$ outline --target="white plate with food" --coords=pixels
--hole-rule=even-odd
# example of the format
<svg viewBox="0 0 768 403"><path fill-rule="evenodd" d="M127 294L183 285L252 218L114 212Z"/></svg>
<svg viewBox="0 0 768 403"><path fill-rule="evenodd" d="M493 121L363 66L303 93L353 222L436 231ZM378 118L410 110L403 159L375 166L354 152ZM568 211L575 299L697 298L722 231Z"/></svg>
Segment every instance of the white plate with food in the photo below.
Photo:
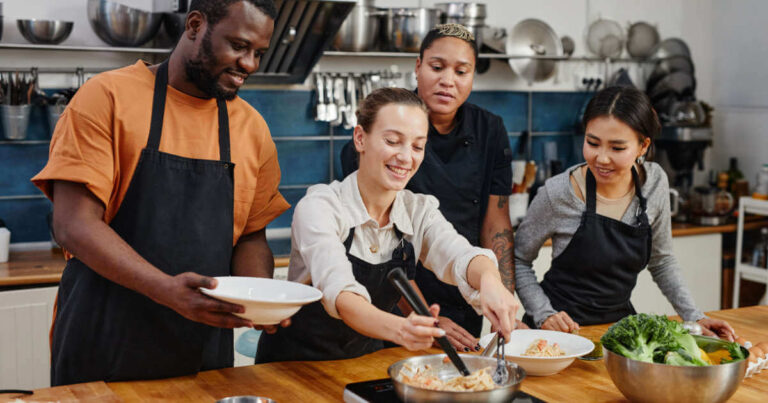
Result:
<svg viewBox="0 0 768 403"><path fill-rule="evenodd" d="M268 325L277 324L295 314L302 306L319 300L322 296L322 292L315 288L296 282L264 278L231 276L233 277L215 277L219 282L215 289L200 288L201 292L214 298L228 302L245 306L245 313L235 315L249 320L258 325Z"/></svg>
<svg viewBox="0 0 768 403"><path fill-rule="evenodd" d="M510 338L504 346L506 358L524 368L528 375L539 376L553 375L568 367L576 358L590 353L594 347L593 342L583 337L572 334L554 331L534 329L520 329L512 332ZM480 344L485 348L493 337L493 333L481 337Z"/></svg>

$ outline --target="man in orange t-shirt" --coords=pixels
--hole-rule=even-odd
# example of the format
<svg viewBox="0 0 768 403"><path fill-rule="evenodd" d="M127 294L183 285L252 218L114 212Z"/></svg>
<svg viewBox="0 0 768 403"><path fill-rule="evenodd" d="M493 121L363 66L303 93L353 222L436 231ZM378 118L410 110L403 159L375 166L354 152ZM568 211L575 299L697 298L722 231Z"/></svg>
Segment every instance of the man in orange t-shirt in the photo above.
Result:
<svg viewBox="0 0 768 403"><path fill-rule="evenodd" d="M95 76L80 89L63 114L54 132L47 166L31 180L54 202L53 229L57 240L70 256L61 280L52 335L52 385L102 380L109 381L171 377L231 366L233 359L232 327L253 326L251 322L233 315L245 308L206 297L198 288L216 288L215 276L272 276L273 258L265 237L265 225L290 207L278 191L280 176L276 150L263 117L235 94L247 76L257 70L260 57L270 44L276 10L271 0L193 0L186 21L186 30L167 62L149 67L143 62Z"/></svg>

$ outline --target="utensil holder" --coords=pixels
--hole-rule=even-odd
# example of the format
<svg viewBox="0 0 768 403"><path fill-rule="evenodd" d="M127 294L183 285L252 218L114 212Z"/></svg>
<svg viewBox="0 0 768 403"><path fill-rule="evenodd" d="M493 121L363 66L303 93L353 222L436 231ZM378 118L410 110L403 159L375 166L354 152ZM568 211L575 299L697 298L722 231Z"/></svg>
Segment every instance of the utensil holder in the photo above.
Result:
<svg viewBox="0 0 768 403"><path fill-rule="evenodd" d="M9 140L22 140L26 138L29 119L31 109L31 105L27 104L23 105L0 105L0 114L2 118L3 129L5 138Z"/></svg>
<svg viewBox="0 0 768 403"><path fill-rule="evenodd" d="M56 104L52 105L49 105L47 109L48 121L51 135L53 135L56 125L61 115L66 107L66 104Z"/></svg>

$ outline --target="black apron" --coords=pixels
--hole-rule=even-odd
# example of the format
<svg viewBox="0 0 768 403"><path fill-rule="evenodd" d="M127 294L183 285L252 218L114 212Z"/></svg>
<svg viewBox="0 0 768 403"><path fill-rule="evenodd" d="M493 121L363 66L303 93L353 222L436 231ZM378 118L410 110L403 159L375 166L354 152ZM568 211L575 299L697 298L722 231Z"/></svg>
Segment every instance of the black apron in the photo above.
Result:
<svg viewBox="0 0 768 403"><path fill-rule="evenodd" d="M280 361L315 361L354 358L383 349L383 341L360 334L348 326L340 319L332 318L325 310L321 302L317 301L301 308L298 313L291 318L291 326L279 329L275 334L262 333L257 349L255 363L262 363ZM349 251L354 235L354 228L351 228L348 236L344 243L356 281L365 287L370 295L372 304L386 312L390 312L402 296L387 279L387 274L396 267L402 267L409 279L413 279L415 267L414 249L411 243L403 238L402 233L394 227L400 243L393 252L391 260L378 264L371 264L351 255Z"/></svg>
<svg viewBox="0 0 768 403"><path fill-rule="evenodd" d="M482 193L484 174L482 168L484 164L483 158L484 152L473 136L466 135L460 145L453 153L446 164L431 148L427 141L425 161L406 187L413 192L430 194L440 200L440 211L459 233L473 245L480 245L479 235L488 197L483 200ZM429 304L436 303L440 304L440 315L448 317L478 338L482 327L482 318L464 299L457 287L443 282L431 271L425 268L419 263L416 272L416 283Z"/></svg>
<svg viewBox="0 0 768 403"><path fill-rule="evenodd" d="M647 266L651 255L652 233L646 212L647 203L642 193L638 174L633 166L632 175L640 207L637 216L638 225L631 225L596 213L596 181L591 171L587 169L586 211L582 215L581 223L566 249L554 260L541 285L555 310L567 312L572 319L582 326L614 322L628 315L636 313L630 301L631 293L636 284L638 274ZM533 327L531 317L526 315L524 322Z"/></svg>
<svg viewBox="0 0 768 403"><path fill-rule="evenodd" d="M192 321L136 292L105 279L76 258L68 261L60 283L55 324L53 329L51 378L53 386L92 381L117 381L174 377L233 365L233 337L231 329L216 328ZM124 199L110 227L147 261L171 276L191 271L208 276L229 276L232 250L234 195L233 165L230 161L229 128L226 102L218 100L218 112L220 160L203 160L186 158L159 151L168 81L168 67L165 61L156 73L150 132L146 147L142 152Z"/></svg>

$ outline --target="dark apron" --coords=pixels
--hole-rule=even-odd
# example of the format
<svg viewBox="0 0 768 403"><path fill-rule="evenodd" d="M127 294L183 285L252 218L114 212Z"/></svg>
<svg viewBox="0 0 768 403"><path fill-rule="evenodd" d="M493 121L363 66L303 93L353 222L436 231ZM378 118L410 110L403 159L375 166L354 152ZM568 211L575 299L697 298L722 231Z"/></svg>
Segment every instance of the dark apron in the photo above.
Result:
<svg viewBox="0 0 768 403"><path fill-rule="evenodd" d="M332 318L325 310L320 301L302 307L291 319L291 326L279 329L275 334L262 333L257 349L255 363L262 363L280 361L315 361L354 358L383 349L383 341L360 334L348 326L340 319ZM403 238L401 232L395 227L396 234L400 240L400 245L393 251L391 260L378 264L370 264L350 254L349 250L354 236L354 228L350 228L350 232L344 243L356 281L365 287L370 295L372 304L386 312L390 312L399 300L401 295L387 279L387 274L396 267L403 267L409 279L413 279L415 267L414 249L411 243Z"/></svg>
<svg viewBox="0 0 768 403"><path fill-rule="evenodd" d="M192 321L136 292L105 279L76 258L68 261L60 283L55 323L53 331L51 380L53 386L92 381L117 381L174 377L206 370L233 366L233 337L231 329L216 328ZM146 147L142 152L124 199L110 227L147 261L170 276L192 271L205 276L229 276L232 251L234 190L233 176L234 164L230 162L229 127L226 102L218 100L218 111L220 160L203 160L186 158L159 151L167 88L168 70L166 61L159 68L156 74L150 133Z"/></svg>
<svg viewBox="0 0 768 403"><path fill-rule="evenodd" d="M480 246L480 229L487 200L481 200L483 177L481 168L484 163L480 157L484 154L471 136L466 136L463 144L453 154L447 164L443 162L427 143L424 162L406 187L413 192L431 194L440 201L440 211L459 233L475 246ZM416 282L428 304L439 303L441 315L449 318L478 338L482 327L482 318L464 299L457 287L443 282L431 271L425 268L419 263L416 272Z"/></svg>
<svg viewBox="0 0 768 403"><path fill-rule="evenodd" d="M596 214L596 181L591 171L587 169L586 208L579 227L565 250L554 260L541 285L555 310L567 312L572 319L582 326L614 322L628 315L636 313L630 301L631 293L636 284L638 274L647 266L650 258L652 239L652 232L646 212L646 200L643 195L637 172L633 166L632 173L640 208L637 214L638 225L630 225L614 219ZM531 317L526 315L524 322L533 327Z"/></svg>

